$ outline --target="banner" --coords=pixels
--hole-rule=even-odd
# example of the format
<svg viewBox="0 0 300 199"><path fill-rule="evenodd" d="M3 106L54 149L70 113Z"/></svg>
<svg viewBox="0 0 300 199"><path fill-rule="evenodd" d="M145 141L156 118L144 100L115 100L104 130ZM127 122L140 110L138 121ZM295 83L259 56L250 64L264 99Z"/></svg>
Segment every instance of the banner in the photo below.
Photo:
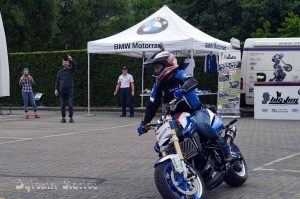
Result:
<svg viewBox="0 0 300 199"><path fill-rule="evenodd" d="M239 117L240 115L240 83L241 55L240 51L234 51L226 53L221 53L219 59L219 66L218 89L218 112L224 116Z"/></svg>
<svg viewBox="0 0 300 199"><path fill-rule="evenodd" d="M8 59L7 48L6 39L3 24L2 20L1 13L0 14L0 55L0 97L9 96L10 96L10 89L9 70Z"/></svg>
<svg viewBox="0 0 300 199"><path fill-rule="evenodd" d="M267 119L290 120L300 120L300 83L285 82L287 83L259 83L255 84L254 89L254 119Z"/></svg>

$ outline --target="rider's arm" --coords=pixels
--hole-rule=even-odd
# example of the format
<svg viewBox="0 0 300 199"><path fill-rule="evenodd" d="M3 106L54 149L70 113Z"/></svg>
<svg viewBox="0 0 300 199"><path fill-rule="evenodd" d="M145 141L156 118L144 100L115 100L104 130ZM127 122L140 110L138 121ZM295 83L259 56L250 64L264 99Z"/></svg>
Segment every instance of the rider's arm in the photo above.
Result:
<svg viewBox="0 0 300 199"><path fill-rule="evenodd" d="M183 70L179 70L175 75L175 77L183 82L181 89L183 89L185 93L188 93L196 88L197 88L198 84L198 81L195 79L194 79L192 75Z"/></svg>
<svg viewBox="0 0 300 199"><path fill-rule="evenodd" d="M152 122L151 121L155 115L161 103L162 95L162 91L161 87L156 84L154 84L153 88L151 93L150 100L146 108L145 114L143 122L146 124L150 122Z"/></svg>

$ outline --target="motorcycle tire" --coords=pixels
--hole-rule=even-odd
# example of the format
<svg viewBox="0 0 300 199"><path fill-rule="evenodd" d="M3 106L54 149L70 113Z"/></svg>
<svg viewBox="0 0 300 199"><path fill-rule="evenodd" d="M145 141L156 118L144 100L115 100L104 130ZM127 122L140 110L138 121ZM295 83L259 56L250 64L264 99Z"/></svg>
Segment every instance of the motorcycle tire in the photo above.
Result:
<svg viewBox="0 0 300 199"><path fill-rule="evenodd" d="M238 187L245 183L248 177L248 174L247 165L244 159L240 159L242 160L238 160L236 161L241 161L242 166L242 170L240 171L236 171L234 167L235 166L230 166L227 170L224 177L224 182L233 187Z"/></svg>
<svg viewBox="0 0 300 199"><path fill-rule="evenodd" d="M286 72L288 72L292 71L292 65L288 64L287 64L283 67Z"/></svg>
<svg viewBox="0 0 300 199"><path fill-rule="evenodd" d="M164 199L179 199L183 197L183 193L179 191L173 183L171 177L171 173L169 177L167 177L167 173L170 172L170 169L173 170L173 165L171 161L166 161L156 165L154 173L154 177L156 186L159 192ZM187 166L189 170L193 175L197 175L196 179L197 181L198 188L196 192L197 192L197 195L188 195L196 199L203 199L206 191L204 182L199 173L192 166L187 164Z"/></svg>

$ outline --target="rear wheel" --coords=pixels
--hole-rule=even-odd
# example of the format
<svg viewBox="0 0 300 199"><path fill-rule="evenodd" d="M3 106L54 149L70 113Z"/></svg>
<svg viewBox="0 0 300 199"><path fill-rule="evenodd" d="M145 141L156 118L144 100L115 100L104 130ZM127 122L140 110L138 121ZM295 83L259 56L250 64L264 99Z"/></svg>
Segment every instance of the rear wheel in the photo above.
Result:
<svg viewBox="0 0 300 199"><path fill-rule="evenodd" d="M245 183L248 177L248 172L247 165L239 149L235 144L233 147L234 152L241 158L234 160L228 168L226 172L224 177L224 181L229 185L233 187L237 187L240 186Z"/></svg>
<svg viewBox="0 0 300 199"><path fill-rule="evenodd" d="M156 165L154 175L156 186L158 190L164 199L179 199L183 198L196 199L200 199L204 197L205 191L205 187L203 181L201 177L195 169L191 166L187 164L189 181L187 182L181 174L174 171L172 161L166 161Z"/></svg>
<svg viewBox="0 0 300 199"><path fill-rule="evenodd" d="M233 187L236 187L240 186L245 183L248 177L248 174L246 162L243 160L236 160L230 167L226 172L224 177L224 181L229 185Z"/></svg>

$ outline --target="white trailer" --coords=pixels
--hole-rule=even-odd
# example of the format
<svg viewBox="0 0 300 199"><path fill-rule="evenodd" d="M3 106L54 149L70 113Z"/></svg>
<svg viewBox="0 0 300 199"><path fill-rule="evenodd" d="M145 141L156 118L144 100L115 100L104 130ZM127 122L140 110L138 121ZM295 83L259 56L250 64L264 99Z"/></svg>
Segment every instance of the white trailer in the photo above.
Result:
<svg viewBox="0 0 300 199"><path fill-rule="evenodd" d="M258 81L263 82L300 82L300 37L298 38L251 38L246 40L244 46L242 58L242 62L241 73L243 80L243 88L241 92L245 94L246 104L250 105L254 105L254 83Z"/></svg>

